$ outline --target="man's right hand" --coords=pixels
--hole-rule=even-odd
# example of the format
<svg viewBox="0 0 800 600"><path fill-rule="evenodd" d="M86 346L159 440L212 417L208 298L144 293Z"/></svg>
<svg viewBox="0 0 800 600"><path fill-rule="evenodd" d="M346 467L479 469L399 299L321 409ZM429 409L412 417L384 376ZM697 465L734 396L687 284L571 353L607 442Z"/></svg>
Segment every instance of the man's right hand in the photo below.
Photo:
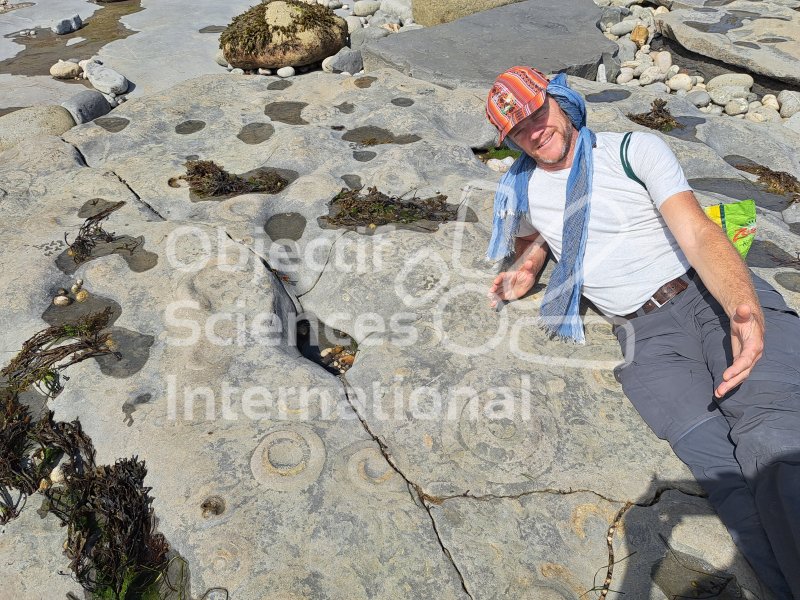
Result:
<svg viewBox="0 0 800 600"><path fill-rule="evenodd" d="M490 306L494 308L500 300L509 301L519 299L527 293L533 287L538 270L536 267L536 259L531 255L518 270L501 272L493 281L493 283L489 290L488 296L490 300Z"/></svg>

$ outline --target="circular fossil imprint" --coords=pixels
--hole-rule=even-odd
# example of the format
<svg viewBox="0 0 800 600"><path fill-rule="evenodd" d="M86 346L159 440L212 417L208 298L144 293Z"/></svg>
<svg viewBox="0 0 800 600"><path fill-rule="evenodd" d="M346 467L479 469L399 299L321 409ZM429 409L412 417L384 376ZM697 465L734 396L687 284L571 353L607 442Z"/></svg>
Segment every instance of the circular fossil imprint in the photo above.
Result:
<svg viewBox="0 0 800 600"><path fill-rule="evenodd" d="M279 428L268 433L256 449L251 459L251 470L255 479L261 484L271 489L282 491L301 491L313 484L321 472L326 456L324 444L319 436L308 427L297 425Z"/></svg>

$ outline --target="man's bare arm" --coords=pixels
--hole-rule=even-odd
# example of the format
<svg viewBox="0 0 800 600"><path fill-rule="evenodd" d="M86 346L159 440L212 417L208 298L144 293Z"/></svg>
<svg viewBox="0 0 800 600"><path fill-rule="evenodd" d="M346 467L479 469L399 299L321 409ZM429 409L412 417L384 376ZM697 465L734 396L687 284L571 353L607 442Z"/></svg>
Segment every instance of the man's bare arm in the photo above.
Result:
<svg viewBox="0 0 800 600"><path fill-rule="evenodd" d="M708 218L690 190L670 196L661 206L661 214L690 263L695 269L705 285L730 318L732 346L734 362L723 374L723 381L715 392L718 398L744 381L763 352L763 337L764 325L763 314L747 267L721 228Z"/></svg>
<svg viewBox="0 0 800 600"><path fill-rule="evenodd" d="M533 286L546 260L548 249L546 244L537 232L528 236L516 237L515 242L515 259L509 270L502 272L496 276L489 290L490 306L495 307L500 300L508 301L520 298L526 294Z"/></svg>

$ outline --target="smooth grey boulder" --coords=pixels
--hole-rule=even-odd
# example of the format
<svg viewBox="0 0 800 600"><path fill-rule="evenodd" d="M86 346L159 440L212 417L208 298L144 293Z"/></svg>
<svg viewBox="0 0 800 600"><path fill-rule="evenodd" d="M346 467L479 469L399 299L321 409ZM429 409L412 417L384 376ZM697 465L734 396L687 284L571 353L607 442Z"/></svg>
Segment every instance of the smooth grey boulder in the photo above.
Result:
<svg viewBox="0 0 800 600"><path fill-rule="evenodd" d="M333 73L347 72L353 74L359 72L363 67L363 62L360 50L355 50L345 47L332 57L327 66Z"/></svg>
<svg viewBox="0 0 800 600"><path fill-rule="evenodd" d="M600 27L605 28L621 22L623 18L631 14L630 10L624 7L616 6L610 6L603 9L600 21Z"/></svg>
<svg viewBox="0 0 800 600"><path fill-rule="evenodd" d="M594 80L604 52L615 54L616 44L604 37L596 25L602 14L601 9L588 0L528 0L471 15L453 22L367 43L362 50L366 72L389 66L408 75L450 88L466 85L489 88L498 74L512 66L522 64L533 66L546 73L563 72Z"/></svg>
<svg viewBox="0 0 800 600"><path fill-rule="evenodd" d="M617 57L621 63L634 60L638 48L634 42L627 38L622 38L616 41L619 48L619 51Z"/></svg>
<svg viewBox="0 0 800 600"><path fill-rule="evenodd" d="M380 10L388 14L396 16L404 23L413 19L412 14L412 2L409 0L382 0L380 6Z"/></svg>
<svg viewBox="0 0 800 600"><path fill-rule="evenodd" d="M110 112L112 108L102 93L95 90L86 90L75 94L61 105L68 110L77 124L85 123L93 120Z"/></svg>
<svg viewBox="0 0 800 600"><path fill-rule="evenodd" d="M708 106L711 101L711 96L705 91L700 89L689 92L686 97L686 100L698 107L703 107Z"/></svg>
<svg viewBox="0 0 800 600"><path fill-rule="evenodd" d="M784 90L778 95L777 99L780 104L780 116L784 118L789 118L791 117L800 111L800 92L796 91Z"/></svg>
<svg viewBox="0 0 800 600"><path fill-rule="evenodd" d="M0 152L38 136L43 135L60 136L75 125L75 121L70 114L64 107L55 105L37 105L14 111L0 117Z"/></svg>

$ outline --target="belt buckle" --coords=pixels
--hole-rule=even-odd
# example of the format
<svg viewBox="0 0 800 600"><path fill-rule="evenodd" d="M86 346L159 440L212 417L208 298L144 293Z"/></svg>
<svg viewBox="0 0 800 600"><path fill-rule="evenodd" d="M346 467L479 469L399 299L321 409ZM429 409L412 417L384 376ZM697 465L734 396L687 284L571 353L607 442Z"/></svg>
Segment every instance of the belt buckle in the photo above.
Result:
<svg viewBox="0 0 800 600"><path fill-rule="evenodd" d="M661 308L664 304L658 302L655 298L655 296L651 296L651 297L649 300L650 302L651 300L656 307L657 308Z"/></svg>

